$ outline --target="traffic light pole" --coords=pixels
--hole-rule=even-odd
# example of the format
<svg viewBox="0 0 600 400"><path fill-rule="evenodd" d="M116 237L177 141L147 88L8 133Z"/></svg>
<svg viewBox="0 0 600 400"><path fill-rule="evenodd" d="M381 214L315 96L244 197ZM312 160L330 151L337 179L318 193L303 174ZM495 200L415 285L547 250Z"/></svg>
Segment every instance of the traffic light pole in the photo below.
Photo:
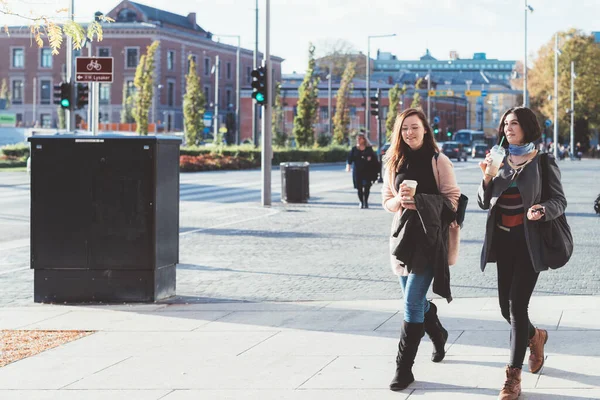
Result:
<svg viewBox="0 0 600 400"><path fill-rule="evenodd" d="M71 36L67 34L66 51L66 82L70 83L70 93L71 105L66 111L66 128L69 133L75 129L75 118L74 105L72 100L75 99L75 88L73 76L74 74L73 45ZM71 0L69 4L69 19L74 22L74 0Z"/></svg>
<svg viewBox="0 0 600 400"><path fill-rule="evenodd" d="M262 177L261 201L263 206L270 206L272 202L271 185L272 146L271 131L272 126L271 121L272 105L272 88L273 78L271 73L272 69L270 55L270 0L266 0L266 32L265 53L266 83L266 101L263 106L262 131L263 133L261 145L262 149L261 153Z"/></svg>
<svg viewBox="0 0 600 400"><path fill-rule="evenodd" d="M92 108L91 106L92 112L92 125L91 130L93 135L98 135L99 115L100 112L99 107L99 82L93 82L91 86L92 86ZM89 103L88 106L89 108Z"/></svg>
<svg viewBox="0 0 600 400"><path fill-rule="evenodd" d="M379 109L378 107L378 112L376 116L377 126L377 132L378 152L379 156L378 156L380 164L383 164L381 150L383 145L382 142L382 135L381 118L381 114ZM378 104L380 108L381 106L381 100L382 92L380 88L378 88L377 91ZM382 183L383 181L381 173L379 175L378 183Z"/></svg>

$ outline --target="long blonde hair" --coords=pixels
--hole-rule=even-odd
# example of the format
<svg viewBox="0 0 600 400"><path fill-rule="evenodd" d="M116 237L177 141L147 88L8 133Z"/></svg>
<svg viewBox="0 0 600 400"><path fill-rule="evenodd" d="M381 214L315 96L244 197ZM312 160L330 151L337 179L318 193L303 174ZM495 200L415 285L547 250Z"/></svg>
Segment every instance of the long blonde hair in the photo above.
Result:
<svg viewBox="0 0 600 400"><path fill-rule="evenodd" d="M406 154L409 147L404 140L402 136L401 129L405 119L410 116L417 115L421 121L425 130L423 142L423 146L430 149L435 152L439 153L439 148L433 136L432 130L428 122L424 113L419 109L414 108L410 108L405 110L396 117L391 137L391 145L384 157L385 167L387 171L396 171L403 166L406 160Z"/></svg>

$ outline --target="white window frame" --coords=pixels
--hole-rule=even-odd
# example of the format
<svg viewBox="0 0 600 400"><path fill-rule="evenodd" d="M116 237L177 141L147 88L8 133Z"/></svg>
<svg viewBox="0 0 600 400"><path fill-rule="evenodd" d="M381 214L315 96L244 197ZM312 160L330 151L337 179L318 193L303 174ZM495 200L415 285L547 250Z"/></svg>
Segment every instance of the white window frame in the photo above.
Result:
<svg viewBox="0 0 600 400"><path fill-rule="evenodd" d="M10 69L18 70L22 70L25 69L25 61L26 63L25 56L25 47L21 46L11 46L10 49ZM14 50L16 50L18 49L22 50L23 56L23 65L19 67L14 66Z"/></svg>
<svg viewBox="0 0 600 400"><path fill-rule="evenodd" d="M125 69L136 69L139 64L140 60L140 47L138 46L128 46L130 47L125 47L124 52L124 63ZM128 66L128 53L130 49L135 49L137 52L137 60L136 65L132 67Z"/></svg>

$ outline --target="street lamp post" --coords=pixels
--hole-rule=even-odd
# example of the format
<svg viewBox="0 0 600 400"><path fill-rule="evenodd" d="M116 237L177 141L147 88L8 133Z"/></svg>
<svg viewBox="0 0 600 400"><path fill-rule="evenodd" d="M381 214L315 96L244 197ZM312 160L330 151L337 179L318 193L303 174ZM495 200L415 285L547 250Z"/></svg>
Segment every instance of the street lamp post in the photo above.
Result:
<svg viewBox="0 0 600 400"><path fill-rule="evenodd" d="M428 93L427 94L427 119L429 124L431 124L430 111L430 97L429 93L431 89L431 68L429 68L427 76L426 75L427 81L427 89ZM420 88L415 88L416 91Z"/></svg>
<svg viewBox="0 0 600 400"><path fill-rule="evenodd" d="M333 132L332 131L332 114L331 116L332 110L332 74L333 64L330 64L329 69L329 73L327 77L328 81L328 128L329 136L331 137Z"/></svg>
<svg viewBox="0 0 600 400"><path fill-rule="evenodd" d="M575 154L574 139L574 110L574 80L576 76L574 68L574 61L571 61L571 94L570 99L571 103L570 114L570 147L572 156L578 156Z"/></svg>
<svg viewBox="0 0 600 400"><path fill-rule="evenodd" d="M240 85L240 62L241 40L241 35L214 35L220 37L226 37L237 38L236 64L236 103L235 112L236 126L235 143L239 145L240 141L240 94L241 90Z"/></svg>
<svg viewBox="0 0 600 400"><path fill-rule="evenodd" d="M560 51L558 48L558 31L555 35L554 68L554 115L553 138L554 144L553 153L555 158L558 158L558 58Z"/></svg>
<svg viewBox="0 0 600 400"><path fill-rule="evenodd" d="M471 110L470 97L467 97L467 127L465 128L470 129L471 123ZM474 82L471 80L465 80L465 84L467 85L467 91L470 91L471 85Z"/></svg>
<svg viewBox="0 0 600 400"><path fill-rule="evenodd" d="M524 22L525 20L524 29L524 54L523 77L523 106L528 107L529 105L527 85L527 57L528 59L527 50L527 28L528 12L532 12L535 10L528 4L528 0L525 0L525 7L524 11L525 15Z"/></svg>
<svg viewBox="0 0 600 400"><path fill-rule="evenodd" d="M396 36L395 32L394 34L378 35L372 35L368 36L368 44L366 62L366 91L365 114L365 121L366 127L367 137L370 136L370 106L369 102L370 96L370 42L371 38L377 38L392 37Z"/></svg>

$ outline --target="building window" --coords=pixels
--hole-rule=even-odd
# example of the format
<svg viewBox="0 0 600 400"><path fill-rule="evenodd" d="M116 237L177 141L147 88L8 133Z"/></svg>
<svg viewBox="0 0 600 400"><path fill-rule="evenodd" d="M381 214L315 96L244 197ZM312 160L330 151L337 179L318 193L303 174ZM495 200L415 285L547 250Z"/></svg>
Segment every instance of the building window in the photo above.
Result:
<svg viewBox="0 0 600 400"><path fill-rule="evenodd" d="M40 50L40 64L41 68L52 68L52 50L49 48L43 48L41 49Z"/></svg>
<svg viewBox="0 0 600 400"><path fill-rule="evenodd" d="M246 79L247 83L251 83L251 67L247 67L246 74Z"/></svg>
<svg viewBox="0 0 600 400"><path fill-rule="evenodd" d="M356 115L356 111L357 111L356 107L352 106L349 111L350 111L350 115L351 117L355 117Z"/></svg>
<svg viewBox="0 0 600 400"><path fill-rule="evenodd" d="M205 102L208 104L209 102L210 104L210 91L209 87L205 86L204 89Z"/></svg>
<svg viewBox="0 0 600 400"><path fill-rule="evenodd" d="M52 118L51 114L41 114L40 118L41 120L41 124L42 128L52 128Z"/></svg>
<svg viewBox="0 0 600 400"><path fill-rule="evenodd" d="M135 85L134 84L134 80L127 80L126 83L127 90L126 93L127 96L133 95L136 91Z"/></svg>
<svg viewBox="0 0 600 400"><path fill-rule="evenodd" d="M138 48L127 48L126 51L126 67L129 68L136 68L138 64Z"/></svg>
<svg viewBox="0 0 600 400"><path fill-rule="evenodd" d="M231 89L227 89L226 94L226 105L228 108L231 104L232 106L232 94Z"/></svg>
<svg viewBox="0 0 600 400"><path fill-rule="evenodd" d="M12 83L12 103L15 104L22 104L23 102L23 81L21 80L14 80Z"/></svg>
<svg viewBox="0 0 600 400"><path fill-rule="evenodd" d="M40 95L40 104L45 104L43 105L51 104L51 98L52 88L51 81L49 80L41 80L40 82L41 86Z"/></svg>
<svg viewBox="0 0 600 400"><path fill-rule="evenodd" d="M320 108L320 117L321 121L324 121L324 123L328 123L328 108L327 106L323 106L321 107Z"/></svg>
<svg viewBox="0 0 600 400"><path fill-rule="evenodd" d="M101 57L110 57L110 49L105 47L100 47L102 48L98 48L98 56Z"/></svg>
<svg viewBox="0 0 600 400"><path fill-rule="evenodd" d="M24 68L24 49L22 48L14 48L12 51L12 67L15 68Z"/></svg>
<svg viewBox="0 0 600 400"><path fill-rule="evenodd" d="M174 69L174 65L175 53L174 51L169 51L167 54L167 68L168 70L172 70Z"/></svg>
<svg viewBox="0 0 600 400"><path fill-rule="evenodd" d="M174 105L175 85L173 82L168 82L167 85L167 105L171 107L175 106Z"/></svg>
<svg viewBox="0 0 600 400"><path fill-rule="evenodd" d="M110 102L110 94L111 84L107 84L101 83L99 85L99 102L102 104L109 104Z"/></svg>
<svg viewBox="0 0 600 400"><path fill-rule="evenodd" d="M210 74L210 60L209 58L205 58L204 61L204 74L205 76L209 76Z"/></svg>
<svg viewBox="0 0 600 400"><path fill-rule="evenodd" d="M231 79L231 74L232 76L231 71L232 73L231 68L231 64L229 61L227 64L227 79Z"/></svg>

